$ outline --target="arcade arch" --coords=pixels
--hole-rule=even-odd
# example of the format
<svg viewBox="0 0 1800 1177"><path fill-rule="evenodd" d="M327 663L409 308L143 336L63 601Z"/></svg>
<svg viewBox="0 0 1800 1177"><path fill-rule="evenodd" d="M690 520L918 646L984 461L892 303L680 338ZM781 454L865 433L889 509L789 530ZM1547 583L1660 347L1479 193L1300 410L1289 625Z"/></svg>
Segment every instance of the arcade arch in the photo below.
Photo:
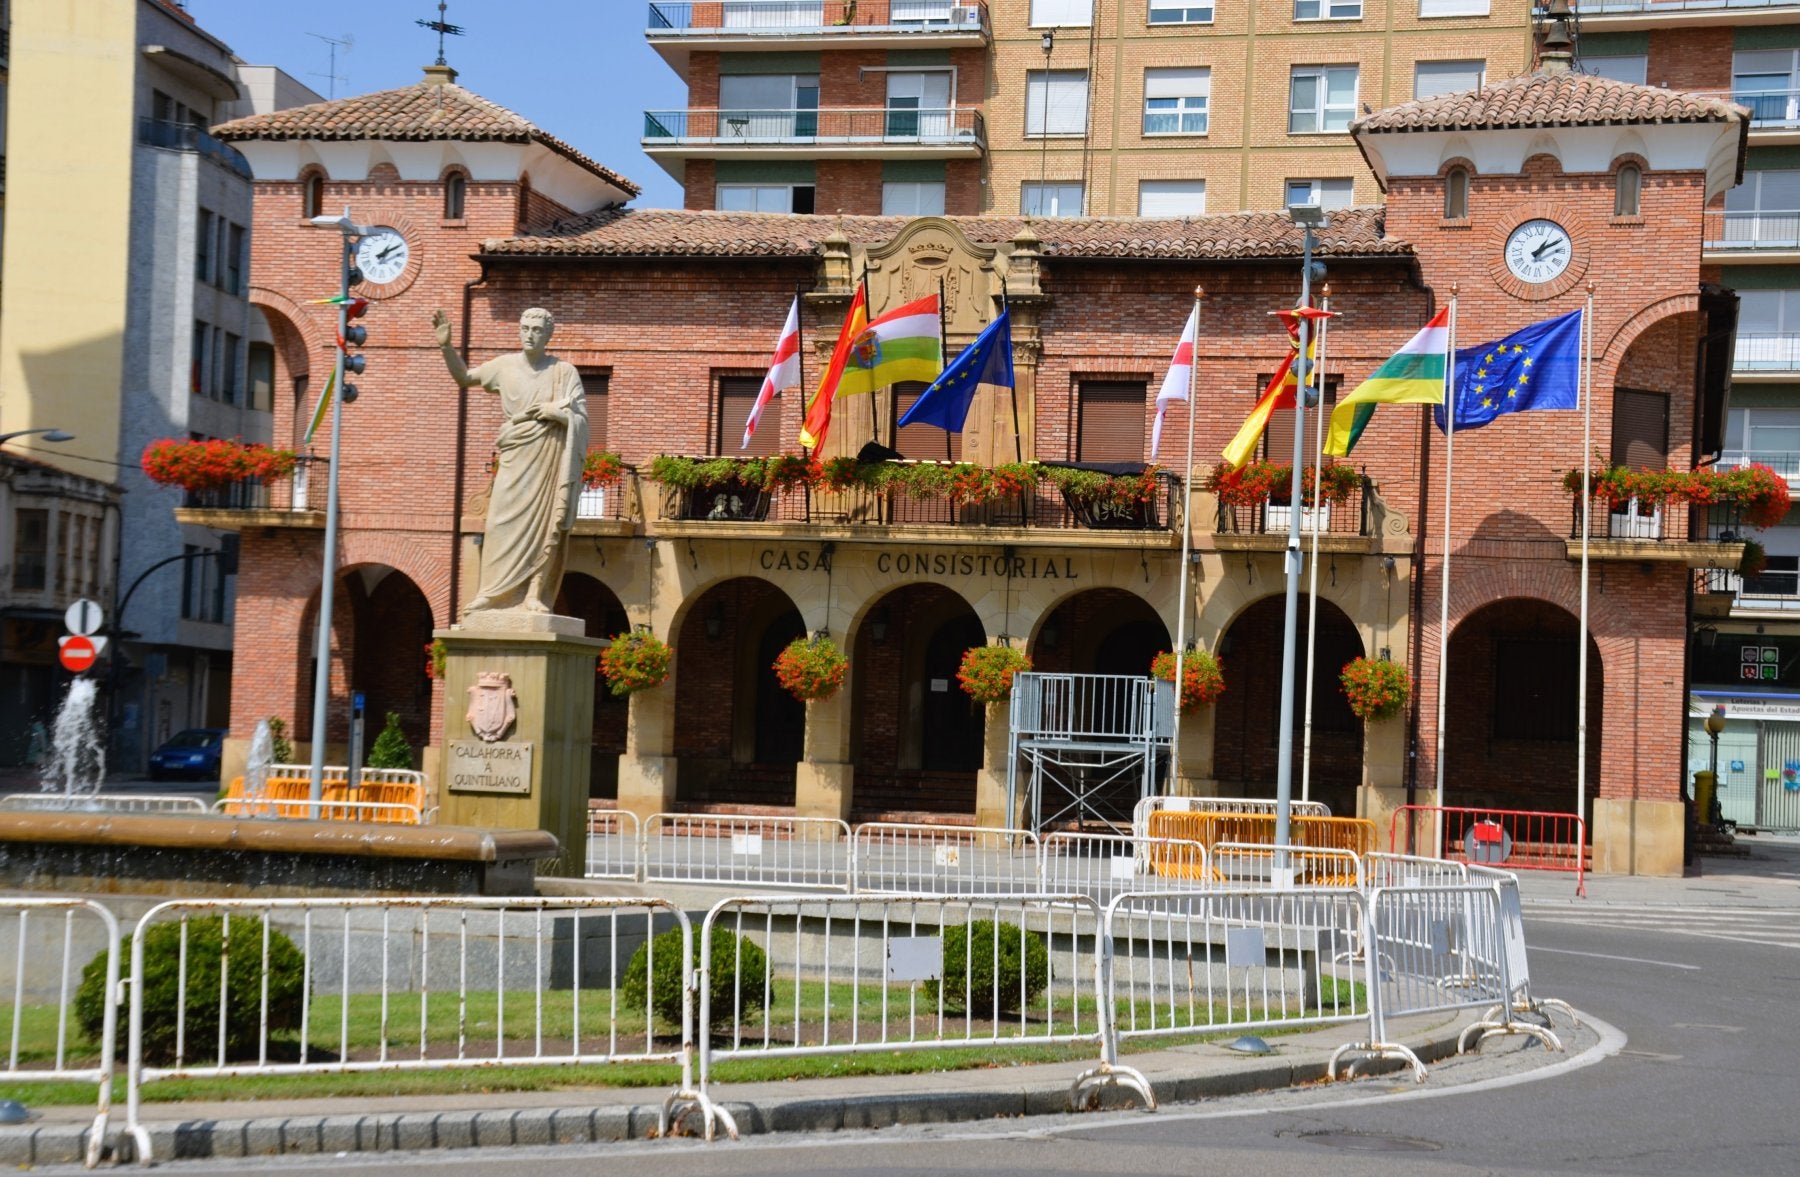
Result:
<svg viewBox="0 0 1800 1177"><path fill-rule="evenodd" d="M604 678L596 677L592 724L589 796L612 800L617 794L619 756L625 751L629 709L627 698L612 694ZM614 591L592 576L578 572L565 573L555 609L558 614L583 618L585 625L584 636L596 639L608 639L629 629L625 608Z"/></svg>

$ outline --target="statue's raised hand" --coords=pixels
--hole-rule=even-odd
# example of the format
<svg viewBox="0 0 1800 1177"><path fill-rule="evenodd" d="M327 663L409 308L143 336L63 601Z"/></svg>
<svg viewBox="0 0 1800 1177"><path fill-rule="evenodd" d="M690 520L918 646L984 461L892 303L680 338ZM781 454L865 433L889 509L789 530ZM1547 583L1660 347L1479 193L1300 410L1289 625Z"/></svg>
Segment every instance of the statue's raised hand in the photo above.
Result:
<svg viewBox="0 0 1800 1177"><path fill-rule="evenodd" d="M450 348L452 340L452 331L450 319L446 312L441 308L434 311L432 319L436 341L441 348Z"/></svg>

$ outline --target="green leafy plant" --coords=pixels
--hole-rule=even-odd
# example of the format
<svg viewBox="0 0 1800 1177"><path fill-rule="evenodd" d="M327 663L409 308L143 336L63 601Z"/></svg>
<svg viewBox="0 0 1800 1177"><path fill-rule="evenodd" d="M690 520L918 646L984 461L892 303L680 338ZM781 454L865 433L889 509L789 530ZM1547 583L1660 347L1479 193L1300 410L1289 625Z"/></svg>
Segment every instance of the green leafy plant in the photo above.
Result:
<svg viewBox="0 0 1800 1177"><path fill-rule="evenodd" d="M597 671L608 681L611 693L616 696L623 696L658 686L667 679L672 669L674 652L670 646L646 630L635 630L613 636L610 646L600 654Z"/></svg>
<svg viewBox="0 0 1800 1177"><path fill-rule="evenodd" d="M977 701L986 704L1003 702L1010 697L1014 676L1019 672L1032 670L1032 661L1024 652L1007 645L996 644L969 648L964 654L957 675L962 690Z"/></svg>
<svg viewBox="0 0 1800 1177"><path fill-rule="evenodd" d="M799 455L783 454L771 456L764 460L760 485L767 490L791 490L815 485L821 480L822 470L819 461Z"/></svg>
<svg viewBox="0 0 1800 1177"><path fill-rule="evenodd" d="M650 462L648 477L653 481L672 488L690 490L739 483L761 487L765 472L761 459L742 459L723 457L705 459L665 455L659 455Z"/></svg>
<svg viewBox="0 0 1800 1177"><path fill-rule="evenodd" d="M142 985L144 1061L161 1066L174 1061L177 1027L185 1019L183 1051L188 1062L218 1058L221 1017L221 959L225 954L227 924L222 916L153 923L143 934L144 969ZM241 917L230 923L229 965L225 968L227 996L224 1013L225 1055L228 1061L257 1058L263 1013L264 953L261 920ZM305 982L305 959L287 935L272 929L268 933L267 1028L271 1038L299 1029ZM105 954L100 954L85 966L73 1009L83 1033L94 1042L100 1040L107 1001ZM177 1007L182 980L183 930L185 926L185 1008ZM117 1050L122 1058L128 1046L122 1016ZM122 960L130 959L131 939L128 935L121 944Z"/></svg>
<svg viewBox="0 0 1800 1177"><path fill-rule="evenodd" d="M1761 576L1767 567L1767 555L1763 544L1754 540L1745 541L1738 571L1743 578L1752 579Z"/></svg>
<svg viewBox="0 0 1800 1177"><path fill-rule="evenodd" d="M712 1026L730 1025L735 1015L748 1023L765 1012L773 995L765 952L753 942L716 923L712 929L709 977ZM661 933L637 949L627 964L621 983L621 1000L626 1011L644 1010L647 999L654 1014L677 1030L681 1024L683 989L686 977L682 957L682 931L678 928ZM697 969L700 963L697 944L693 968ZM697 1021L700 1013L697 996L694 1012Z"/></svg>
<svg viewBox="0 0 1800 1177"><path fill-rule="evenodd" d="M411 769L413 765L413 751L401 726L399 714L388 711L384 726L366 757L366 767L381 769Z"/></svg>
<svg viewBox="0 0 1800 1177"><path fill-rule="evenodd" d="M1114 475L1096 471L1053 466L1043 468L1042 477L1053 485L1070 501L1088 503L1099 506L1135 509L1138 505L1153 502L1159 492L1158 467L1148 466L1143 473L1135 475Z"/></svg>
<svg viewBox="0 0 1800 1177"><path fill-rule="evenodd" d="M445 675L447 663L447 646L441 638L434 638L431 642L426 644L424 648L427 658L425 670L428 677L440 680Z"/></svg>
<svg viewBox="0 0 1800 1177"><path fill-rule="evenodd" d="M831 698L842 687L849 661L831 637L822 635L795 638L776 658L773 667L780 685L801 702Z"/></svg>
<svg viewBox="0 0 1800 1177"><path fill-rule="evenodd" d="M269 717L268 722L271 739L271 749L272 763L283 764L291 764L295 755L293 745L287 737L287 723L279 717Z"/></svg>
<svg viewBox="0 0 1800 1177"><path fill-rule="evenodd" d="M1253 506L1271 502L1286 505L1292 498L1292 464L1277 462L1252 462L1235 471L1222 462L1208 477L1205 488L1216 495L1222 504L1230 506ZM1346 503L1361 483L1361 476L1352 466L1329 461L1321 467L1305 466L1301 472L1301 490L1303 506L1312 507L1316 501L1337 505Z"/></svg>
<svg viewBox="0 0 1800 1177"><path fill-rule="evenodd" d="M1008 922L977 920L943 929L941 981L925 981L927 999L937 1001L941 990L944 1007L974 1013L986 1011L1005 1012L1026 1008L1049 984L1049 952L1043 936Z"/></svg>
<svg viewBox="0 0 1800 1177"><path fill-rule="evenodd" d="M1692 470L1636 470L1620 466L1590 468L1587 473L1590 497L1606 503L1612 511L1619 512L1635 501L1640 513L1650 514L1658 505L1686 503L1702 506L1718 504L1737 508L1746 527L1768 528L1784 521L1793 502L1786 480L1767 466L1754 464L1723 471L1711 467ZM1565 492L1578 497L1582 491L1582 469L1566 470L1561 481Z"/></svg>
<svg viewBox="0 0 1800 1177"><path fill-rule="evenodd" d="M1372 659L1359 656L1345 665L1340 673L1340 681L1353 713L1365 721L1383 720L1399 714L1410 698L1411 686L1409 673L1402 664L1386 659Z"/></svg>
<svg viewBox="0 0 1800 1177"><path fill-rule="evenodd" d="M1225 691L1225 682L1221 667L1214 655L1205 650L1192 650L1183 655L1181 662L1182 684L1180 704L1183 710L1212 703ZM1163 681L1174 682L1177 658L1173 652L1163 651L1154 656L1150 670L1151 677Z"/></svg>
<svg viewBox="0 0 1800 1177"><path fill-rule="evenodd" d="M900 489L909 497L917 500L926 501L944 498L952 493L955 467L947 463L924 462L913 464L898 465L891 468L886 483Z"/></svg>

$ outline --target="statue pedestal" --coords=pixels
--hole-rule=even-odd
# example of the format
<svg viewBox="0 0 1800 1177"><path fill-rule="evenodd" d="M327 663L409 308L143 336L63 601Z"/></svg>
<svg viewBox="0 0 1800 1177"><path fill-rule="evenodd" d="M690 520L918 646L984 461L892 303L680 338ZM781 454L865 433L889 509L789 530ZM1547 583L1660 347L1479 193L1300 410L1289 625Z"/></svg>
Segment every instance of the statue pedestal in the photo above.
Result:
<svg viewBox="0 0 1800 1177"><path fill-rule="evenodd" d="M434 633L446 646L444 746L439 779L439 823L448 825L548 831L558 839L561 854L542 873L579 878L584 872L596 661L602 643L585 637L582 619L532 613L474 614L467 625ZM482 740L468 720L473 695L483 676L506 675L516 699L516 720L497 740Z"/></svg>

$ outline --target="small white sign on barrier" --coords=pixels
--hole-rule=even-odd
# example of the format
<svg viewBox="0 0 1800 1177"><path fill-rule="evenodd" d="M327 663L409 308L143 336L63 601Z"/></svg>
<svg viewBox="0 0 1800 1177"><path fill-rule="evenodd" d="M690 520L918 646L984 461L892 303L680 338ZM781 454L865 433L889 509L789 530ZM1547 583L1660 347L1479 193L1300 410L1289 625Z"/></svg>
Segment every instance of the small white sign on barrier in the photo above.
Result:
<svg viewBox="0 0 1800 1177"><path fill-rule="evenodd" d="M731 847L733 855L759 857L763 854L763 835L759 832L733 833L731 837Z"/></svg>
<svg viewBox="0 0 1800 1177"><path fill-rule="evenodd" d="M1225 930L1226 964L1228 968L1243 967L1264 967L1267 962L1263 927L1233 927Z"/></svg>
<svg viewBox="0 0 1800 1177"><path fill-rule="evenodd" d="M1133 880L1136 876L1137 859L1133 856L1111 856L1110 861L1110 877L1115 880Z"/></svg>
<svg viewBox="0 0 1800 1177"><path fill-rule="evenodd" d="M934 862L938 867L953 868L959 865L960 858L960 846L940 844L934 847Z"/></svg>
<svg viewBox="0 0 1800 1177"><path fill-rule="evenodd" d="M1441 957L1449 955L1451 948L1451 933L1449 921L1440 919L1433 919L1430 924L1430 947L1434 956Z"/></svg>
<svg viewBox="0 0 1800 1177"><path fill-rule="evenodd" d="M940 936L904 936L888 938L886 979L901 982L918 982L940 979L942 972L942 940Z"/></svg>

